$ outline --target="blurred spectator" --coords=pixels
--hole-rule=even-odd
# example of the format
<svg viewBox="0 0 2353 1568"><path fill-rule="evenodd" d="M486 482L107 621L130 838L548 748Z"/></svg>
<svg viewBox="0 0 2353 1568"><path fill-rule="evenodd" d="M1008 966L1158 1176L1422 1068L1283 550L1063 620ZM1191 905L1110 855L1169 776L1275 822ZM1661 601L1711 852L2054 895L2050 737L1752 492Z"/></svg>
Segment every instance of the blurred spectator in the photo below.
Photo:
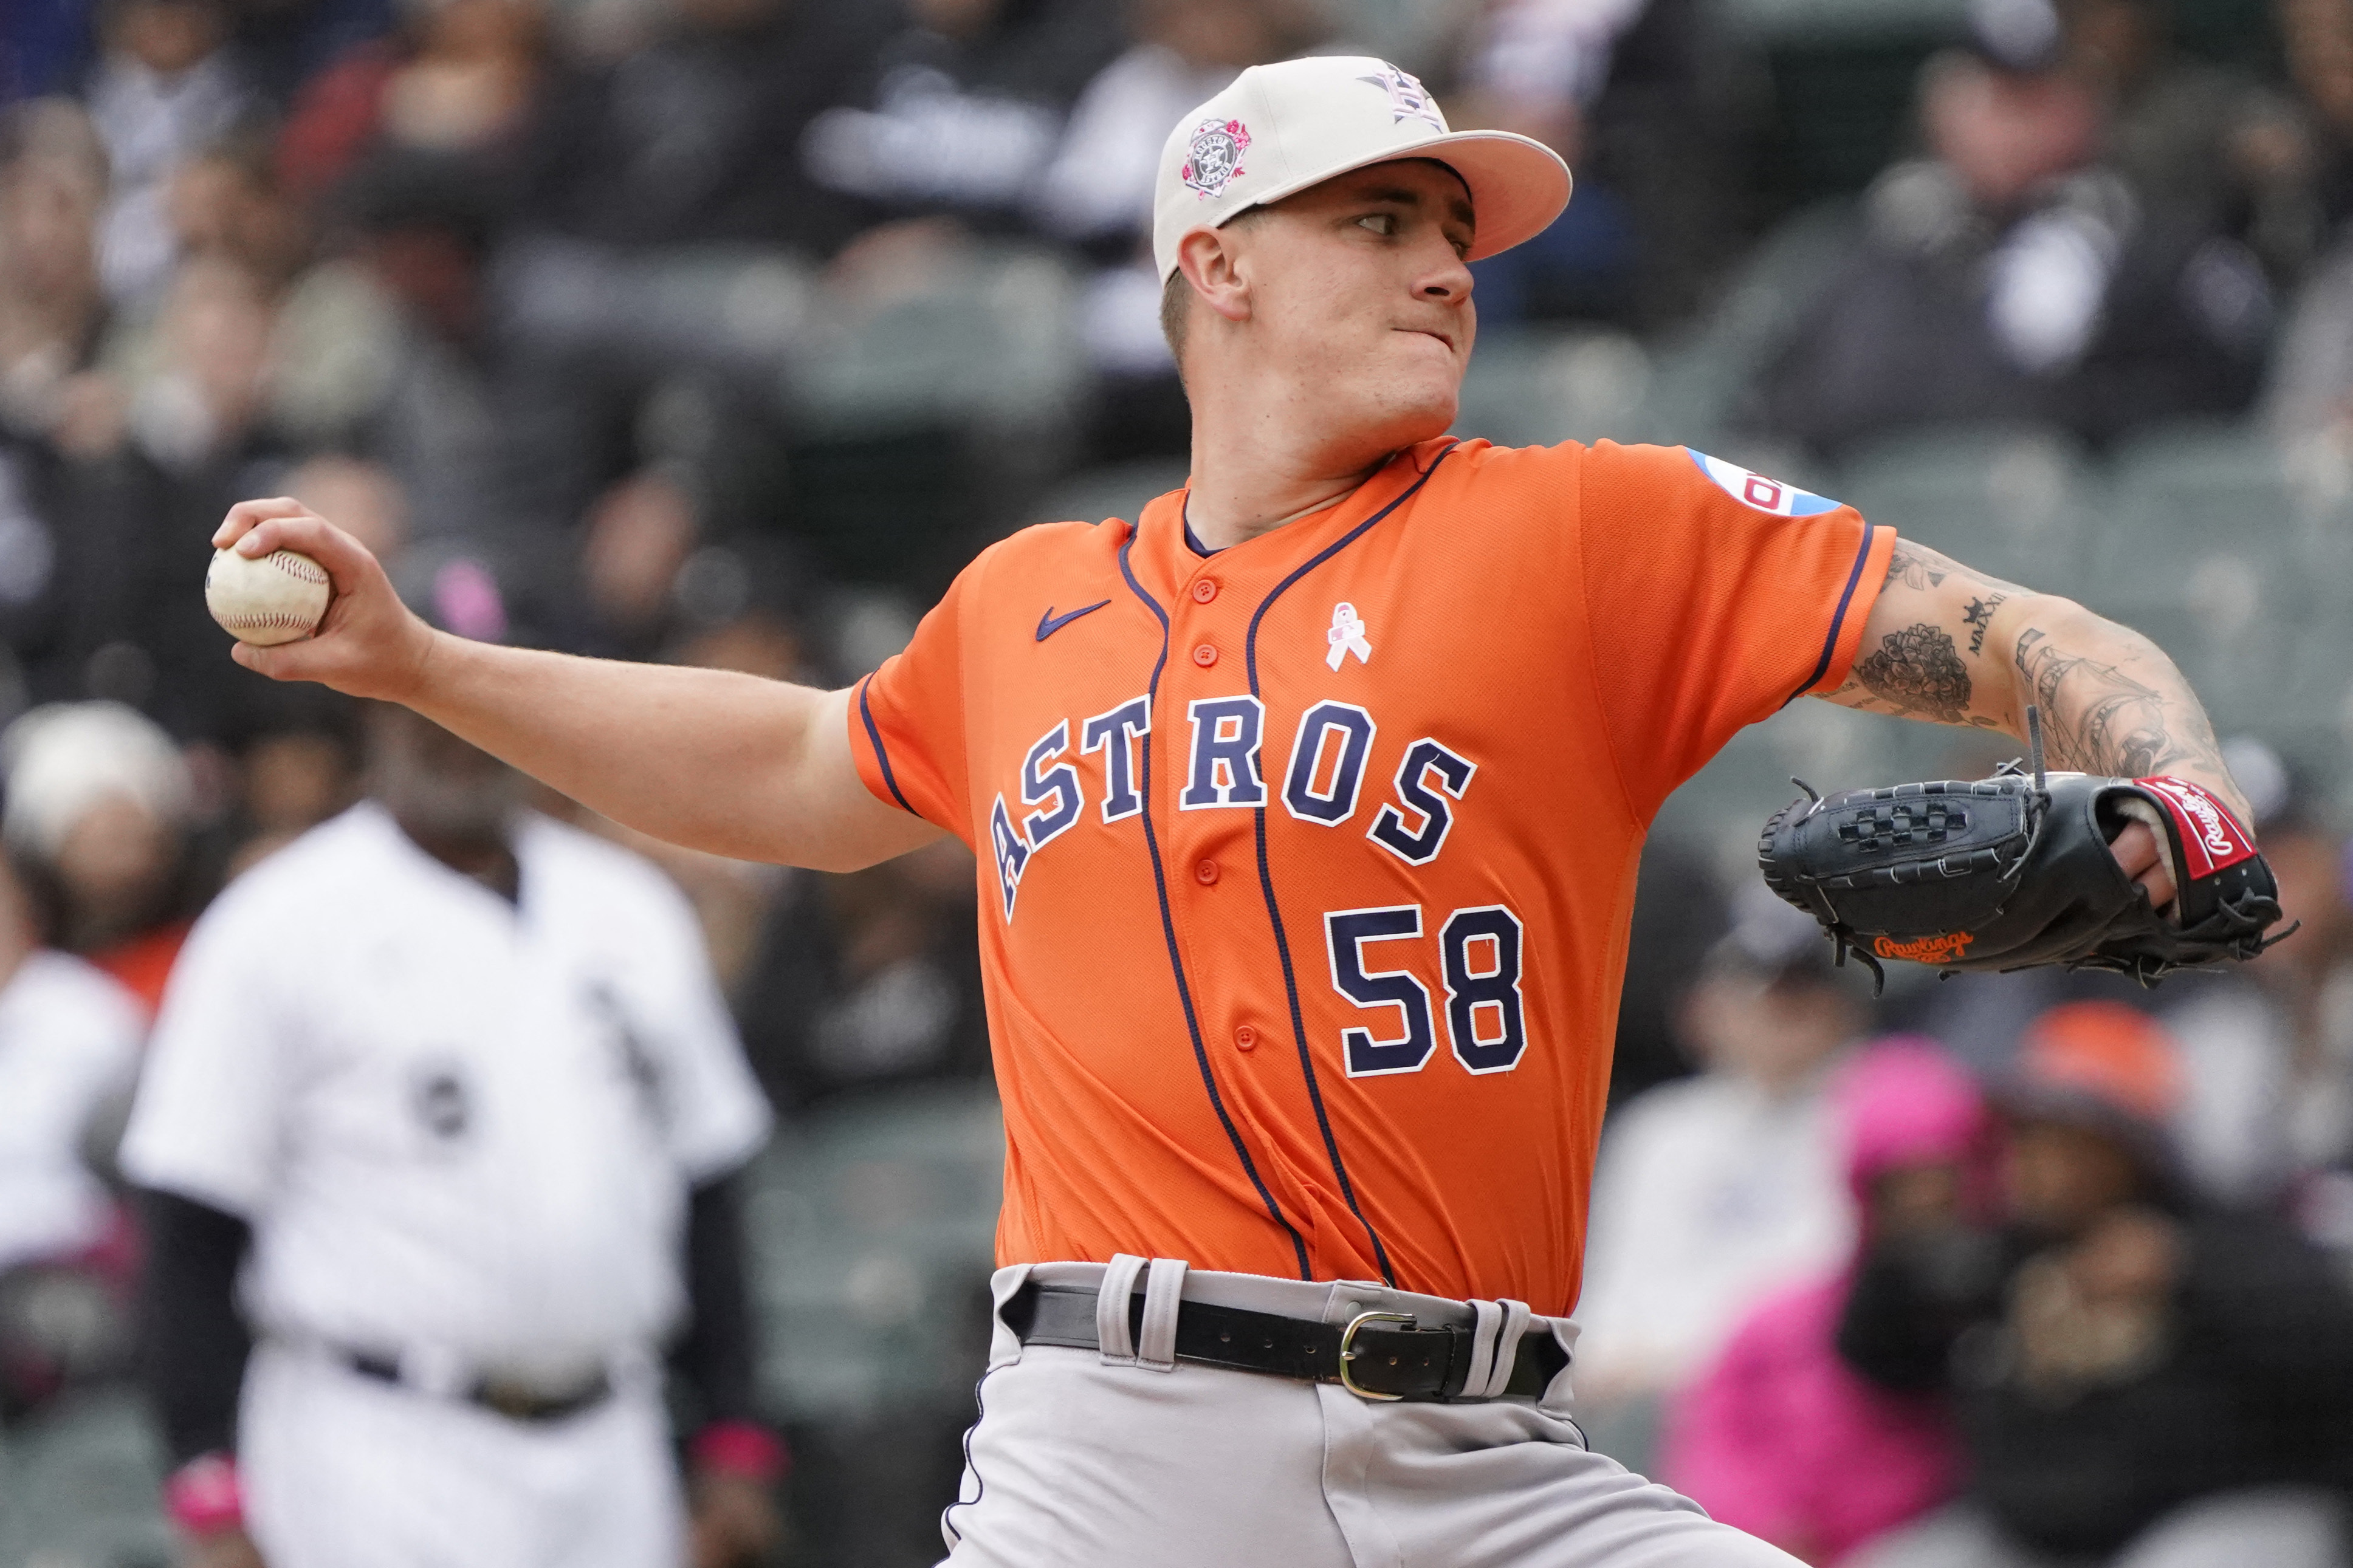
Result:
<svg viewBox="0 0 2353 1568"><path fill-rule="evenodd" d="M1466 79L1466 116L1476 112L1480 121L1537 138L1576 163L1586 151L1586 114L1609 80L1613 52L1620 37L1639 21L1650 0L1503 0L1486 8L1473 37Z"/></svg>
<svg viewBox="0 0 2353 1568"><path fill-rule="evenodd" d="M2329 247L2306 280L2282 336L2266 399L2267 412L2278 433L2293 439L2328 435L2342 442L2353 413L2353 251L2346 226L2353 215L2353 0L2279 0L2275 9L2290 78L2298 90L2310 126L2306 140L2283 139L2273 155L2289 180L2301 180L2309 192L2307 227Z"/></svg>
<svg viewBox="0 0 2353 1568"><path fill-rule="evenodd" d="M1705 952L1725 931L1730 921L1723 891L1704 861L1690 848L1655 840L1645 849L1640 868L1609 1092L1613 1109L1660 1084L1689 1075L1694 1068L1694 1054L1683 1035L1685 999L1700 975Z"/></svg>
<svg viewBox="0 0 2353 1568"><path fill-rule="evenodd" d="M2310 118L2316 148L2314 181L2319 219L2333 229L2353 216L2353 5L2347 0L2276 0L2274 7L2288 75Z"/></svg>
<svg viewBox="0 0 2353 1568"><path fill-rule="evenodd" d="M271 413L276 425L304 444L363 463L329 480L359 525L387 535L392 563L411 542L487 555L511 579L565 578L560 541L504 512L492 493L503 458L505 388L487 279L497 195L478 169L447 156L387 152L372 157L347 180L335 198L343 253L311 270L292 291L281 313Z"/></svg>
<svg viewBox="0 0 2353 1568"><path fill-rule="evenodd" d="M668 627L674 599L672 589L697 540L699 524L692 500L674 477L655 470L635 475L608 489L591 511L579 553L587 598L602 630L614 644L642 658L652 652Z"/></svg>
<svg viewBox="0 0 2353 1568"><path fill-rule="evenodd" d="M178 250L166 205L170 184L178 164L227 133L254 105L228 48L229 14L220 0L111 0L103 13L104 54L89 91L89 107L109 156L112 188L102 230L100 262L107 292L118 304L144 305L166 279Z"/></svg>
<svg viewBox="0 0 2353 1568"><path fill-rule="evenodd" d="M681 0L655 36L621 58L578 67L553 81L526 141L521 188L490 279L489 314L497 330L501 463L485 510L524 531L569 531L585 520L599 493L651 461L702 462L732 440L735 447L774 445L773 412L809 323L812 268L871 219L868 205L813 182L796 152L812 118L860 94L894 14L890 7L826 5L812 0Z"/></svg>
<svg viewBox="0 0 2353 1568"><path fill-rule="evenodd" d="M184 739L227 733L246 710L279 701L263 681L221 658L222 637L188 585L201 580L206 537L232 499L277 490L285 447L269 407L269 374L276 308L264 284L237 262L215 254L191 258L177 270L153 329L120 356L132 379L119 444L59 465L47 474L35 503L53 559L42 594L42 623L26 646L27 681L37 700L108 699L142 708Z"/></svg>
<svg viewBox="0 0 2353 1568"><path fill-rule="evenodd" d="M408 7L405 0L236 0L232 37L240 63L259 97L279 108L291 101L305 80L358 47L392 30L398 14Z"/></svg>
<svg viewBox="0 0 2353 1568"><path fill-rule="evenodd" d="M42 946L33 901L0 863L0 1425L13 1425L79 1380L124 1370L126 1308L133 1256L125 1215L104 1180L111 1173L113 1135L135 1072L146 1018L120 985L79 961Z"/></svg>
<svg viewBox="0 0 2353 1568"><path fill-rule="evenodd" d="M153 1012L188 931L194 892L186 838L194 782L178 749L159 727L120 703L46 705L21 717L0 738L0 766L5 766L5 805L0 826L9 855L44 908L47 941L88 959L128 987Z"/></svg>
<svg viewBox="0 0 2353 1568"><path fill-rule="evenodd" d="M236 817L224 824L227 854L222 880L228 880L303 833L350 807L358 793L361 759L354 703L339 694L322 690L311 703L290 707L253 735L237 737L234 753Z"/></svg>
<svg viewBox="0 0 2353 1568"><path fill-rule="evenodd" d="M1119 17L1113 0L909 0L909 26L885 42L866 77L864 105L829 108L811 121L802 141L802 153L811 175L824 186L861 198L888 216L948 212L984 225L1018 224L1033 199L1040 173L1050 164L1068 113L1086 85L1120 50Z"/></svg>
<svg viewBox="0 0 2353 1568"><path fill-rule="evenodd" d="M239 463L269 440L266 381L276 307L267 280L227 256L193 257L174 273L158 320L156 368L136 389L129 412L131 433L142 455L170 478L194 477L216 465Z"/></svg>
<svg viewBox="0 0 2353 1568"><path fill-rule="evenodd" d="M2103 95L2107 110L2106 161L2154 212L2197 223L2216 223L2248 241L2276 279L2288 282L2309 262L2318 236L2313 213L2309 136L2286 96L2258 82L2249 72L2193 58L2175 47L2173 6L2163 0L2072 0L2063 7L2067 63Z"/></svg>
<svg viewBox="0 0 2353 1568"><path fill-rule="evenodd" d="M1577 198L1552 227L1529 245L1475 266L1482 323L1493 325L1546 314L1620 315L1627 306L1637 244L1625 200L1605 180L1591 178L1595 113L1611 77L1618 44L1651 12L1685 8L1642 0L1502 0L1481 9L1468 29L1455 122L1462 127L1491 126L1531 136L1553 147L1578 171Z"/></svg>
<svg viewBox="0 0 2353 1568"><path fill-rule="evenodd" d="M2263 409L2267 425L2286 443L2324 440L2340 448L2353 444L2353 244L2340 244L2315 268L2292 305L2264 391Z"/></svg>
<svg viewBox="0 0 2353 1568"><path fill-rule="evenodd" d="M181 163L173 174L166 197L167 216L181 256L217 256L231 262L253 277L266 294L276 296L308 259L311 237L307 216L280 185L266 137L248 133L226 137Z"/></svg>
<svg viewBox="0 0 2353 1568"><path fill-rule="evenodd" d="M12 107L0 125L0 431L18 439L59 437L69 415L75 377L93 363L108 314L98 271L97 228L107 189L106 156L83 110L64 100L43 100Z"/></svg>
<svg viewBox="0 0 2353 1568"><path fill-rule="evenodd" d="M1767 1302L1735 1332L1720 1359L1676 1404L1661 1475L1719 1520L1757 1534L1814 1565L1839 1564L1867 1542L1947 1500L1960 1484L1960 1455L1947 1404L1938 1393L1890 1392L1862 1379L1837 1354L1836 1336L1857 1271L1870 1257L1956 1225L1983 1223L1989 1196L1987 1118L1975 1081L1931 1041L1897 1037L1876 1042L1842 1068L1831 1089L1862 1232L1855 1258L1828 1277Z"/></svg>
<svg viewBox="0 0 2353 1568"><path fill-rule="evenodd" d="M2228 1204L2270 1205L2304 1175L2353 1157L2353 909L2348 909L2345 839L2327 826L2315 802L2299 792L2257 817L2264 852L2280 882L2283 907L2303 924L2295 938L2244 969L2189 992L2162 1008L2158 1016L2181 1043L2188 1088L2176 1126L2186 1170L2207 1198Z"/></svg>
<svg viewBox="0 0 2353 1568"><path fill-rule="evenodd" d="M1936 57L1923 72L1920 117L1932 156L1891 167L1865 195L1860 239L1752 392L1757 425L1831 455L1882 433L1940 420L2048 420L2098 443L2156 419L2237 412L2252 396L2272 321L2267 285L2250 251L2212 229L2150 211L2099 153L2108 126L2099 95L2064 65L2058 17L2046 0L1978 0L1974 48Z"/></svg>
<svg viewBox="0 0 2353 1568"><path fill-rule="evenodd" d="M1135 42L1094 75L1080 93L1033 200L1050 231L1109 260L1125 260L1150 237L1152 177L1161 149L1184 115L1224 89L1243 68L1296 55L1325 37L1329 25L1320 0L1129 0L1127 21ZM1155 338L1158 286L1153 284Z"/></svg>
<svg viewBox="0 0 2353 1568"><path fill-rule="evenodd" d="M0 105L70 90L87 68L90 47L90 0L20 0L8 12L8 26L0 31Z"/></svg>
<svg viewBox="0 0 2353 1568"><path fill-rule="evenodd" d="M1849 978L1833 971L1814 923L1757 885L1736 900L1733 930L1711 950L1702 978L1686 1003L1684 1030L1704 1063L1700 1077L1663 1085L1615 1111L1595 1174L1584 1290L1576 1314L1584 1330L1578 1349L1580 1415L1612 1428L1596 1443L1613 1454L1641 1452L1660 1400L1681 1387L1716 1354L1729 1331L1764 1298L1837 1261L1853 1230L1827 1086L1834 1056L1855 1037L1863 1016Z"/></svg>
<svg viewBox="0 0 2353 1568"><path fill-rule="evenodd" d="M278 144L279 169L290 187L314 199L323 197L375 151L408 151L454 158L471 153L491 154L520 135L543 74L545 18L532 0L448 0L411 11L400 36L359 46L307 83L293 104Z"/></svg>
<svg viewBox="0 0 2353 1568"><path fill-rule="evenodd" d="M1327 36L1329 23L1320 0L1131 0L1127 13L1135 42L1094 76L1079 96L1033 201L1041 226L1098 264L1082 306L1085 345L1100 386L1092 404L1090 448L1102 461L1188 450L1189 416L1159 321L1162 289L1149 255L1153 176L1161 148L1184 115L1223 89L1243 68L1298 55Z"/></svg>
<svg viewBox="0 0 2353 1568"><path fill-rule="evenodd" d="M914 853L849 875L798 873L770 916L737 1010L755 1069L779 1106L805 1107L840 1094L943 1079L985 1079L991 1068L971 900L973 857L962 844L944 839Z"/></svg>
<svg viewBox="0 0 2353 1568"><path fill-rule="evenodd" d="M2033 1568L2057 1563L2335 1568L2346 1552L2340 1487L2353 1472L2353 1418L2340 1391L2353 1384L2353 1298L2323 1258L2282 1221L2206 1210L2185 1196L2167 1126L2182 1089L2170 1039L2140 1015L2116 1004L2079 1003L2054 1008L2033 1026L1998 1098L2005 1114L2000 1229L1947 1225L1866 1259L1840 1330L1839 1350L1864 1375L1890 1390L1953 1390L1971 1470L1963 1501L1864 1553L1870 1568Z"/></svg>
<svg viewBox="0 0 2353 1568"><path fill-rule="evenodd" d="M753 1358L736 1173L763 1142L768 1119L742 1060L684 901L644 862L521 809L521 776L420 717L386 704L368 713L371 797L247 872L205 916L174 984L124 1142L124 1169L144 1190L152 1258L145 1288L145 1363L178 1474L166 1495L195 1546L231 1562L281 1563L374 1560L416 1565L470 1558L663 1568L681 1561L682 1516L657 1353L669 1338L692 1418L694 1561L721 1568L758 1556L777 1530L767 1495L784 1459L776 1440L753 1421Z"/></svg>
<svg viewBox="0 0 2353 1568"><path fill-rule="evenodd" d="M891 8L825 5L817 0L677 0L658 34L620 60L578 68L557 79L531 138L531 157L518 216L526 229L635 252L653 247L750 243L778 246L828 255L860 226L863 211L811 183L794 153L810 119L860 89L889 26Z"/></svg>
<svg viewBox="0 0 2353 1568"><path fill-rule="evenodd" d="M406 490L395 475L383 465L346 456L330 454L311 458L290 470L285 478L286 493L303 502L314 514L334 518L337 526L355 538L382 562L398 563L409 540L409 500Z"/></svg>

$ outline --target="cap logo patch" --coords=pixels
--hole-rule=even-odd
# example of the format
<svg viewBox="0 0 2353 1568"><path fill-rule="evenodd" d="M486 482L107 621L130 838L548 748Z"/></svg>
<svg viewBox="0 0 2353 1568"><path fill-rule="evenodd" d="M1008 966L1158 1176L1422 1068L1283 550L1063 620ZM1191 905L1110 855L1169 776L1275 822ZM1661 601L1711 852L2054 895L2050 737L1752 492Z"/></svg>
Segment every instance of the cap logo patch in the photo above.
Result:
<svg viewBox="0 0 2353 1568"><path fill-rule="evenodd" d="M1759 510L1781 516L1806 517L1835 510L1841 503L1783 483L1698 451L1686 447L1688 455L1714 483L1744 504Z"/></svg>
<svg viewBox="0 0 2353 1568"><path fill-rule="evenodd" d="M1442 133L1449 129L1434 100L1418 79L1392 65L1386 65L1381 73L1356 79L1382 89L1389 98L1393 125L1411 118L1422 121Z"/></svg>
<svg viewBox="0 0 2353 1568"><path fill-rule="evenodd" d="M1188 142L1188 156L1179 171L1181 180L1205 201L1221 195L1232 179L1246 173L1241 161L1252 140L1244 124L1238 120L1210 121L1197 126Z"/></svg>

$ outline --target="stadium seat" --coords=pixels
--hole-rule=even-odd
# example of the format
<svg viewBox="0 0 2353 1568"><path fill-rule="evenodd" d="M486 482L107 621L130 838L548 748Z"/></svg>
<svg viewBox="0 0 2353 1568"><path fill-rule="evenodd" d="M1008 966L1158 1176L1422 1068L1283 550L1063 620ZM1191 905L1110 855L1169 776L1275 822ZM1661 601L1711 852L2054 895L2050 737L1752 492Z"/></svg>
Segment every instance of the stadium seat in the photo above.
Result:
<svg viewBox="0 0 2353 1568"><path fill-rule="evenodd" d="M2304 512L2287 471L2268 441L2238 426L2200 425L2148 432L2119 447L2112 460L2113 483L2090 550L2091 590L2134 601L2179 600L2195 568L2210 559L2236 558L2266 575L2284 564Z"/></svg>
<svg viewBox="0 0 2353 1568"><path fill-rule="evenodd" d="M1095 522L1116 517L1134 522L1146 501L1186 485L1190 465L1183 458L1138 461L1088 469L1069 477L1026 510L1025 522L1075 521Z"/></svg>
<svg viewBox="0 0 2353 1568"><path fill-rule="evenodd" d="M860 436L944 424L998 430L1043 429L1059 423L1076 398L1084 358L1077 331L1076 283L1060 261L1019 247L977 247L950 259L937 274L872 309L843 308L814 322L786 379L786 402L804 430Z"/></svg>
<svg viewBox="0 0 2353 1568"><path fill-rule="evenodd" d="M0 1568L165 1568L174 1561L174 1542L157 1500L165 1461L143 1399L129 1387L106 1387L67 1396L58 1405L10 1429L5 1437L6 1463L0 1467Z"/></svg>
<svg viewBox="0 0 2353 1568"><path fill-rule="evenodd" d="M1651 380L1651 357L1636 340L1618 332L1519 328L1482 334L1462 386L1461 405L1453 433L1467 437L1484 437L1499 446L1550 445L1566 440L1643 439L1641 412Z"/></svg>
<svg viewBox="0 0 2353 1568"><path fill-rule="evenodd" d="M1762 49L1771 85L1771 108L1765 132L1768 153L1758 166L1772 172L1771 196L1799 202L1861 189L1904 146L1919 66L1932 51L1965 37L1966 0L1733 0L1724 7L1727 25Z"/></svg>
<svg viewBox="0 0 2353 1568"><path fill-rule="evenodd" d="M748 1204L754 1288L764 1339L760 1379L764 1401L781 1418L865 1416L943 1397L966 1389L986 1350L986 1280L992 1268L1003 1156L1001 1121L994 1097L985 1088L939 1085L818 1109L798 1121L755 1164Z"/></svg>
<svg viewBox="0 0 2353 1568"><path fill-rule="evenodd" d="M1790 333L1843 248L1852 242L1854 220L1852 202L1832 200L1813 205L1785 220L1757 244L1725 289L1721 302L1699 329L1669 341L1657 353L1644 400L1630 425L1638 439L1719 450L1746 388Z"/></svg>
<svg viewBox="0 0 2353 1568"><path fill-rule="evenodd" d="M2298 476L2260 435L2232 426L2195 426L2146 433L2116 454L2116 480L2095 538L2084 598L2091 606L2147 632L2175 656L2225 728L2276 725L2306 730L2336 725L2353 653L2343 630L2344 607L2353 595L2353 542L2343 498Z"/></svg>
<svg viewBox="0 0 2353 1568"><path fill-rule="evenodd" d="M1845 466L1831 492L1870 518L1983 573L2046 592L2069 593L2077 584L2094 484L2080 449L2059 433L2030 426L1985 426L1918 432L1888 437L1856 454Z"/></svg>

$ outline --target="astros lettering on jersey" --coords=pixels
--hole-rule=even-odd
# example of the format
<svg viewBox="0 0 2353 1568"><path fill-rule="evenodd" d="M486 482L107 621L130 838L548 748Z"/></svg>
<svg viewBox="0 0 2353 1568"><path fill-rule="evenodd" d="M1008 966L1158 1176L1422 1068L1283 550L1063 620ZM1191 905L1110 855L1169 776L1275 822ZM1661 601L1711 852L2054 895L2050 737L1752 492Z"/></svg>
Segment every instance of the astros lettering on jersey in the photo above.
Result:
<svg viewBox="0 0 2353 1568"><path fill-rule="evenodd" d="M1512 448L1437 439L1408 449L1330 509L1211 555L1190 540L1182 490L1147 504L1138 521L1039 526L996 544L965 571L903 652L860 686L849 720L869 789L970 842L980 860L983 962L1009 1144L999 1262L1178 1256L1203 1268L1312 1279L1376 1279L1448 1298L1514 1298L1561 1314L1577 1300L1588 1178L1605 1100L1637 859L1662 801L1740 728L1845 677L1895 538L1847 508L1681 447Z"/></svg>

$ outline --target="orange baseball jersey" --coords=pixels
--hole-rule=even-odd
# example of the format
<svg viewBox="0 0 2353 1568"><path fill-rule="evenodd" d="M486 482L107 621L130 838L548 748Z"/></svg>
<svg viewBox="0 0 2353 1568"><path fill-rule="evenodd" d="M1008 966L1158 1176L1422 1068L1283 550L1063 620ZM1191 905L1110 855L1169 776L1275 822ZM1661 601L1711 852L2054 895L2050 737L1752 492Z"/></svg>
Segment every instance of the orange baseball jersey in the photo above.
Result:
<svg viewBox="0 0 2353 1568"><path fill-rule="evenodd" d="M858 688L848 721L862 776L875 795L965 838L978 855L985 984L1008 1142L999 1261L1105 1260L1117 1252L1185 1258L1200 1268L1310 1279L1375 1279L1443 1297L1514 1298L1561 1314L1577 1300L1590 1171L1603 1113L1638 855L1661 801L1741 727L1845 678L1894 540L1848 509L1678 447L1507 448L1440 439L1404 451L1338 504L1226 550L1206 554L1187 527L1183 490L1148 503L1137 522L1046 524L998 542L966 568L902 653Z"/></svg>

